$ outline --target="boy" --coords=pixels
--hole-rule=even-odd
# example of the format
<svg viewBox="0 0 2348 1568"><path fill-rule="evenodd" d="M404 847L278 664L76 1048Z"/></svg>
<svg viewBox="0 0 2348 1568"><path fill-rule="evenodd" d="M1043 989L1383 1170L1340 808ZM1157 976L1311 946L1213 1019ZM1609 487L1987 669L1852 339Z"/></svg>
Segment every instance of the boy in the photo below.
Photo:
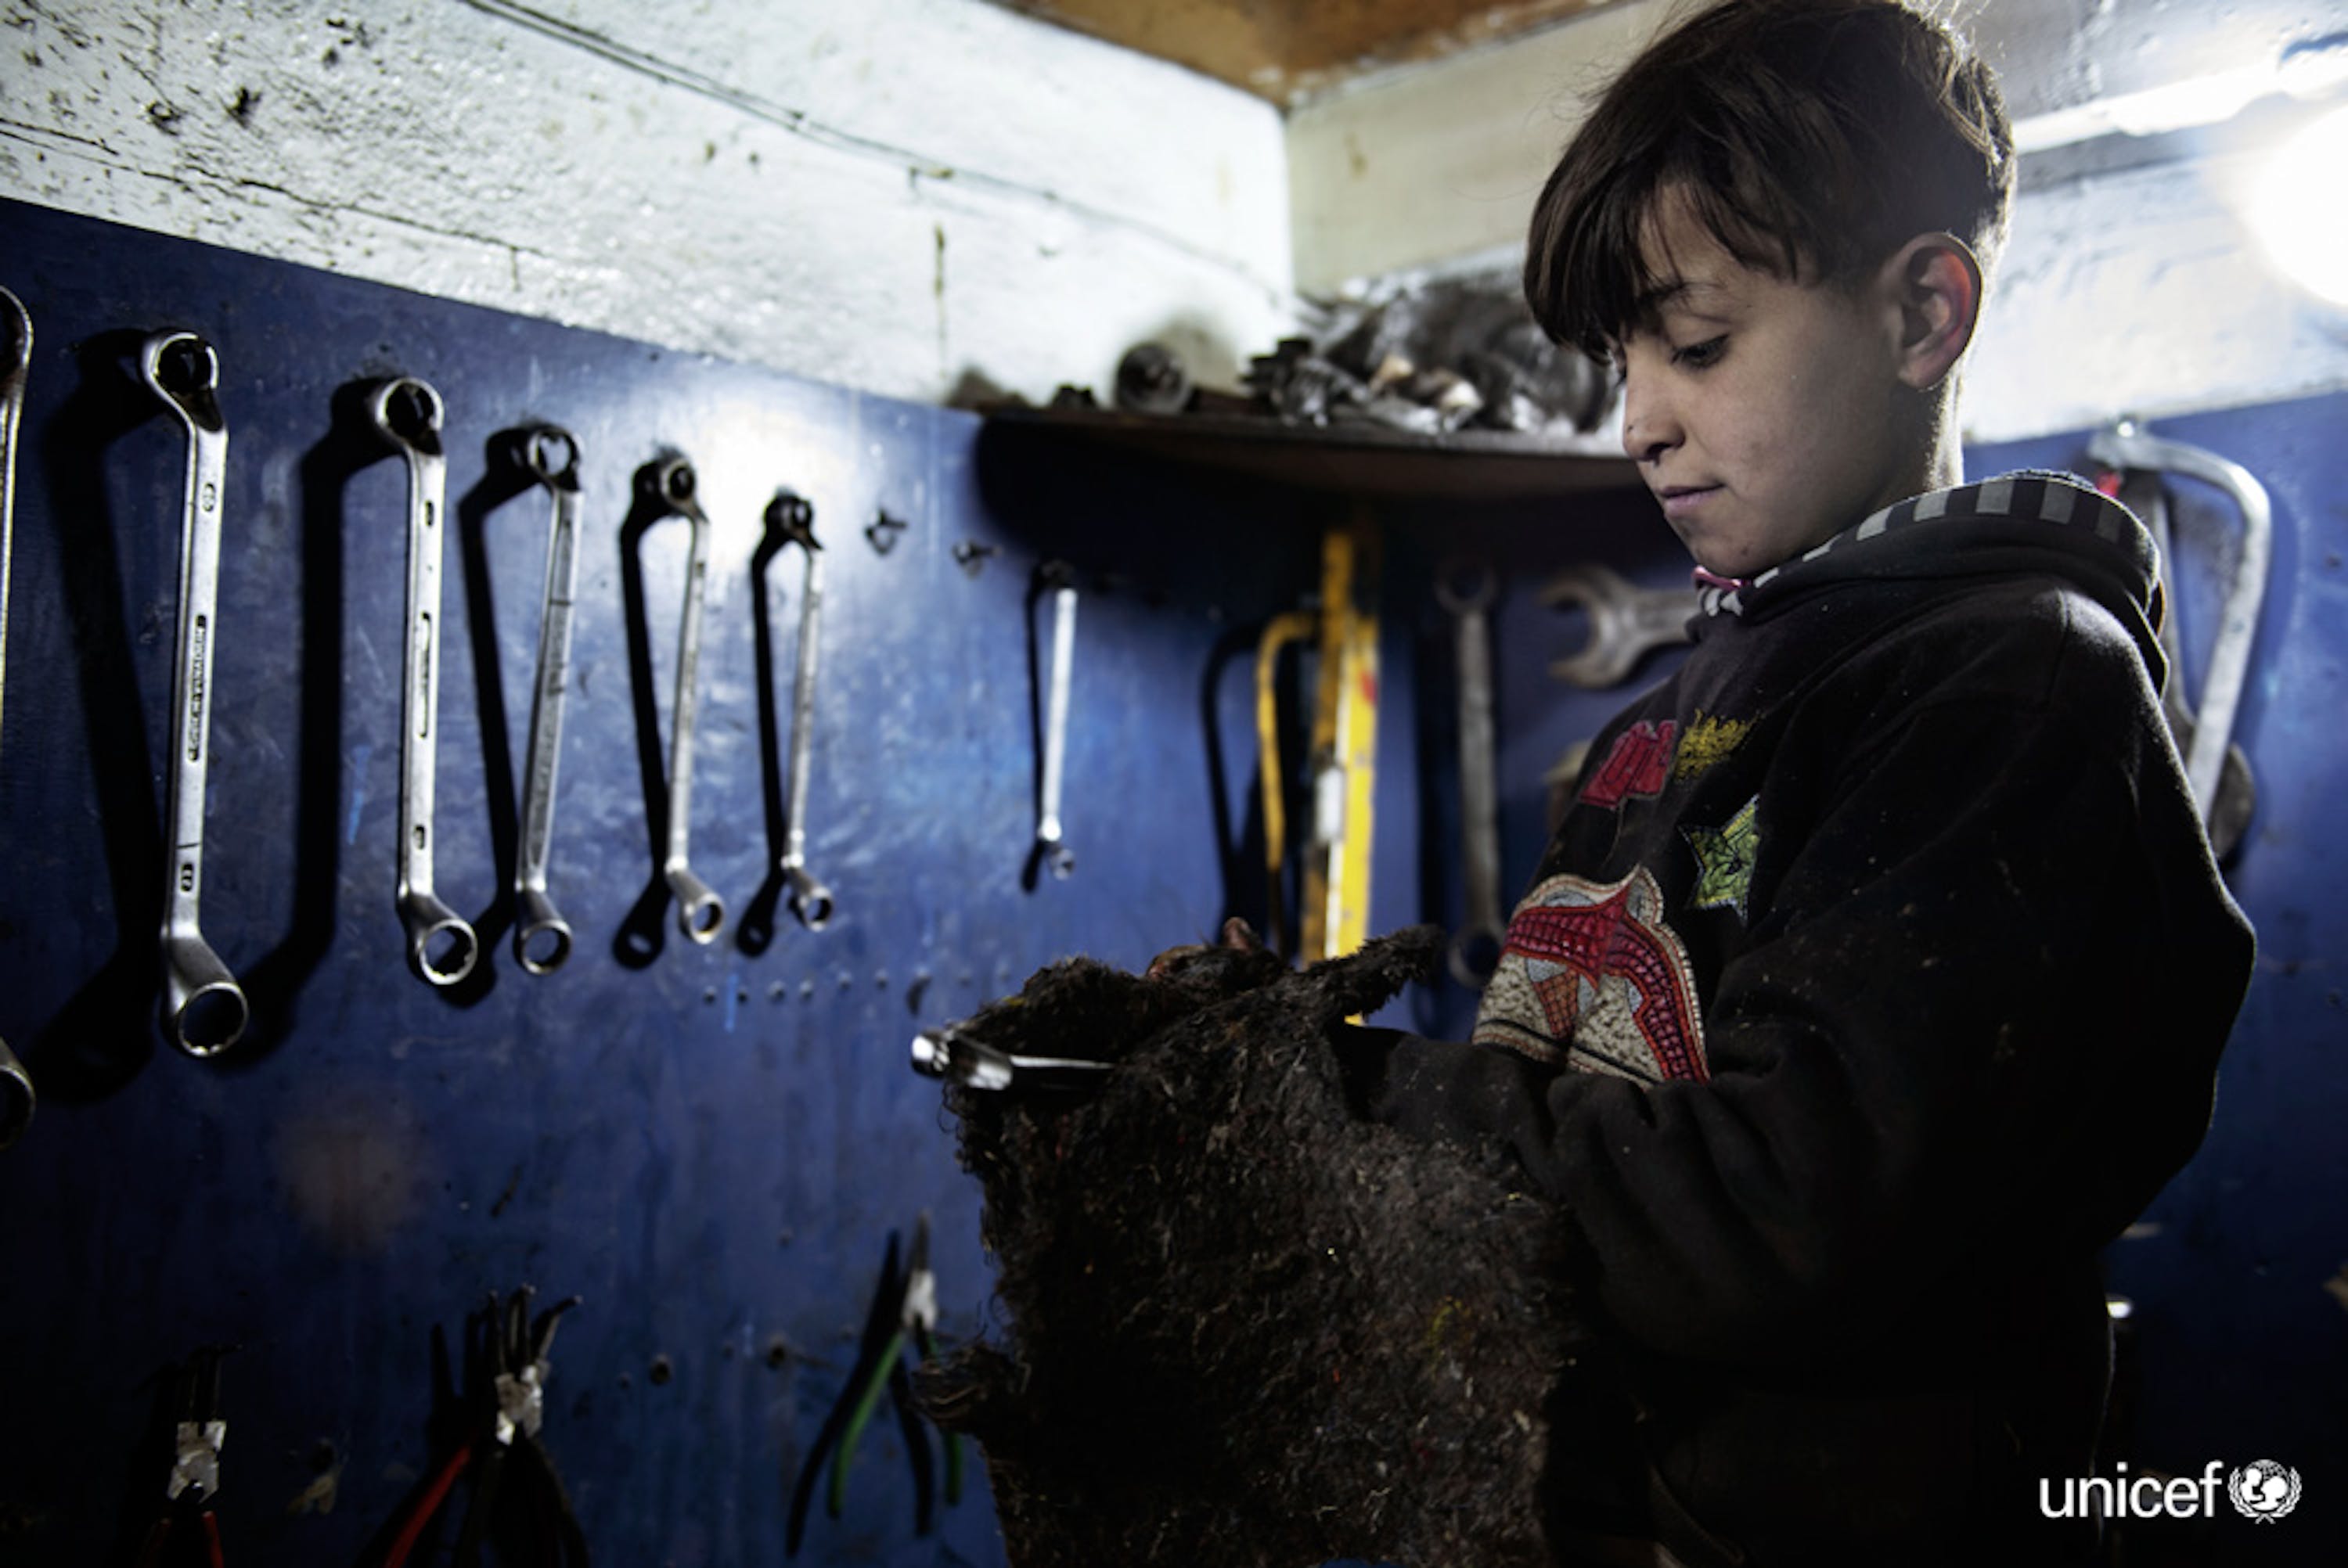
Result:
<svg viewBox="0 0 2348 1568"><path fill-rule="evenodd" d="M2148 536L2124 509L2069 478L2033 474L1961 485L1955 384L2011 202L2013 150L1993 77L1941 26L1890 0L1725 0L1659 38L1613 85L1562 157L1533 215L1525 286L1550 335L1612 360L1624 379L1624 446L1695 562L1704 611L1685 665L1604 730L1510 932L1468 1045L1361 1030L1341 1043L1368 1113L1422 1137L1505 1144L1571 1231L1585 1287L1620 1350L1560 1400L1550 1532L1566 1561L1676 1564L2026 1564L2092 1554L2097 1523L2044 1518L2037 1482L2092 1473L2108 1377L2110 1336L2096 1257L2196 1150L2211 1113L2215 1065L2250 974L2252 935L2218 877L2158 708L2160 601Z"/></svg>

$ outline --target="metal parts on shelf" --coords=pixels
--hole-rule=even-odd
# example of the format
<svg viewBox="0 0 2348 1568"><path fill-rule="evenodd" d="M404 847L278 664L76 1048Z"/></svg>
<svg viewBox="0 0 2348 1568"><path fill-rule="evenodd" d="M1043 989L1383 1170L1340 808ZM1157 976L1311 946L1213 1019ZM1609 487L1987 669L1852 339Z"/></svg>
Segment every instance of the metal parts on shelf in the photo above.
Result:
<svg viewBox="0 0 2348 1568"><path fill-rule="evenodd" d="M236 980L201 936L199 925L212 663L215 644L220 522L228 435L217 395L221 365L211 344L192 331L167 331L149 336L141 352L141 374L147 384L180 421L187 434L189 453L183 498L171 758L167 773L166 825L171 846L161 935L164 1029L180 1048L196 1056L216 1056L241 1038L249 1018L249 1004Z"/></svg>
<svg viewBox="0 0 2348 1568"><path fill-rule="evenodd" d="M725 907L721 897L689 867L692 764L698 697L697 673L709 551L710 524L697 499L697 477L692 464L680 456L660 462L650 476L653 498L669 512L691 524L691 540L679 627L671 743L666 848L662 870L676 903L679 929L694 943L705 945L715 940L724 926Z"/></svg>
<svg viewBox="0 0 2348 1568"><path fill-rule="evenodd" d="M512 938L516 960L530 974L546 975L561 968L572 953L572 928L553 906L548 889L556 785L565 698L568 690L581 504L577 441L566 429L541 425L524 435L521 456L524 466L552 498L552 509L515 882L518 917Z"/></svg>
<svg viewBox="0 0 2348 1568"><path fill-rule="evenodd" d="M444 408L438 393L421 380L400 376L379 385L369 401L375 430L405 460L408 479L408 508L397 907L407 931L409 960L420 978L436 986L454 985L470 973L479 956L479 941L470 925L437 896L434 884L433 825L437 746L437 703L445 459L440 439Z"/></svg>
<svg viewBox="0 0 2348 1568"><path fill-rule="evenodd" d="M808 929L819 930L828 923L834 907L831 893L807 868L805 820L811 769L815 690L819 659L824 563L812 527L813 507L805 498L787 490L778 493L767 509L767 523L782 540L799 546L805 557L794 685L784 848L778 868L787 884L791 909Z"/></svg>

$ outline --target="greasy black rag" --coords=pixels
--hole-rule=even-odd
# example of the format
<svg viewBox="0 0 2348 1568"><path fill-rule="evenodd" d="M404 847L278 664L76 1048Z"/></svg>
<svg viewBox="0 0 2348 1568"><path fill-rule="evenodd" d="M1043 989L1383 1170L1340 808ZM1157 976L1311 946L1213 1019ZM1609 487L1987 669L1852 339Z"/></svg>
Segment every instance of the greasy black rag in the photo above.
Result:
<svg viewBox="0 0 2348 1568"><path fill-rule="evenodd" d="M1543 1562L1540 1484L1559 1372L1574 1352L1556 1212L1514 1184L1499 1158L1415 1142L1350 1112L1330 1027L1379 1004L1436 963L1441 934L1426 927L1372 940L1354 955L1294 972L1251 946L1175 949L1138 977L1082 958L1053 965L958 1029L1014 1054L1117 1061L1091 1094L947 1090L963 1163L984 1188L983 1236L998 1265L1004 1341L967 1346L924 1379L924 1396L940 1423L970 1430L984 1446L1003 1531L1014 1568L1168 1563L1298 1568L1345 1555L1425 1568Z"/></svg>

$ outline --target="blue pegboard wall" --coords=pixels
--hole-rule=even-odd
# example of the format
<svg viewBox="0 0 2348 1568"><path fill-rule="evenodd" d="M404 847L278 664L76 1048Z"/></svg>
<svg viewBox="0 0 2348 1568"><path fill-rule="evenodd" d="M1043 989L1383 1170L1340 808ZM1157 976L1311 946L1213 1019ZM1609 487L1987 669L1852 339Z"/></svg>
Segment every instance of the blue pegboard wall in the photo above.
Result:
<svg viewBox="0 0 2348 1568"><path fill-rule="evenodd" d="M221 1519L232 1562L352 1563L430 1462L431 1348L493 1288L582 1295L555 1346L547 1431L601 1562L684 1565L780 1560L788 1484L846 1375L889 1232L932 1210L945 1332L978 1332L988 1310L973 1185L955 1169L935 1089L906 1070L912 1030L966 1014L1050 959L1082 950L1128 966L1216 926L1254 763L1248 665L1215 654L1313 581L1315 538L1292 503L1253 491L1128 486L1112 512L1049 513L1063 479L984 474L977 419L459 305L16 204L0 204L5 276L36 328L17 477L15 577L0 773L0 1026L43 1093L30 1132L0 1158L0 1558L78 1566L118 1556L162 1481L133 1454L164 1368L202 1343L229 1343ZM203 929L252 998L248 1040L214 1062L185 1058L156 1033L156 948L183 436L134 371L139 337L179 325L217 345L229 432ZM474 983L438 992L409 974L394 900L407 477L358 416L357 389L391 373L426 378L448 409L437 861L439 892L479 928L485 958ZM774 855L752 580L767 500L784 485L811 499L829 562L808 858L839 899L829 927L807 933L783 911L768 945L736 938ZM555 824L551 891L578 936L568 967L534 979L510 958L510 857L537 641L550 505L492 459L495 435L542 418L577 435L584 499L573 671ZM655 868L686 525L628 527L635 472L668 448L695 461L715 533L702 661L692 864L728 901L730 928L707 948L677 934ZM1075 560L1081 583L1066 813L1076 875L1025 886L1035 770L1031 570L1046 555ZM802 1562L999 1562L984 1488L916 1541L904 1459L884 1420L868 1435L842 1521L815 1520ZM778 747L788 742L800 565L788 551L765 573ZM886 555L863 532L882 507L910 525Z"/></svg>

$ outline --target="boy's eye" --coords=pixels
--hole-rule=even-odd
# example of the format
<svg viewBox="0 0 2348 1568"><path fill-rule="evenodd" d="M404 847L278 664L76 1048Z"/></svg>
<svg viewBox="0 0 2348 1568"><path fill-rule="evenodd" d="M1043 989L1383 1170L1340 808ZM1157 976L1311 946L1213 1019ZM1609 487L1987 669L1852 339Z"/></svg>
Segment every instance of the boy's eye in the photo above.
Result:
<svg viewBox="0 0 2348 1568"><path fill-rule="evenodd" d="M1708 340L1673 350L1671 356L1673 364L1694 369L1702 369L1717 363L1725 351L1725 333Z"/></svg>

